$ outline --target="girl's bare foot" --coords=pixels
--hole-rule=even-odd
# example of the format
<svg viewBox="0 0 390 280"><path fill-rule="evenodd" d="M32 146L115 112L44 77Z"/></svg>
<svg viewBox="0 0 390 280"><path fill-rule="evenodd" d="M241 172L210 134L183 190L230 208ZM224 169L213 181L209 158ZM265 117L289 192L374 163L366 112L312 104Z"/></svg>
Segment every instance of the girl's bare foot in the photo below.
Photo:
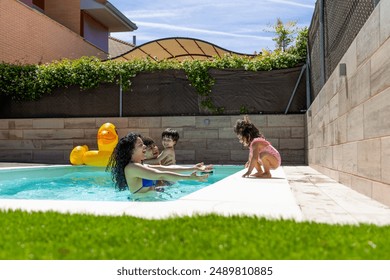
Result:
<svg viewBox="0 0 390 280"><path fill-rule="evenodd" d="M268 172L268 173L265 172L259 177L264 178L271 178L272 176L271 177L271 173Z"/></svg>
<svg viewBox="0 0 390 280"><path fill-rule="evenodd" d="M257 172L252 175L250 176L261 178L264 173L265 172Z"/></svg>
<svg viewBox="0 0 390 280"><path fill-rule="evenodd" d="M269 178L273 177L271 175L271 173L264 173L266 172L260 173L258 172L252 175L251 176L259 178Z"/></svg>

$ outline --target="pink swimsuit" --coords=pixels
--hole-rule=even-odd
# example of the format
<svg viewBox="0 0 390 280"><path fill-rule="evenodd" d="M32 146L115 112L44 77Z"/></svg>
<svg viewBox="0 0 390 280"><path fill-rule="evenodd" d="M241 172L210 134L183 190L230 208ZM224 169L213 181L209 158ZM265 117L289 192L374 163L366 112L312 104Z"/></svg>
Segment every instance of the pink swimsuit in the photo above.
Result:
<svg viewBox="0 0 390 280"><path fill-rule="evenodd" d="M261 137L258 137L253 140L250 145L250 158L252 158L253 152L253 145L256 143L262 143L265 145L266 145L263 149L259 151L259 159L260 163L262 163L261 159L261 155L262 153L266 153L270 154L276 158L279 164L280 167L281 163L281 158L279 152L265 139Z"/></svg>

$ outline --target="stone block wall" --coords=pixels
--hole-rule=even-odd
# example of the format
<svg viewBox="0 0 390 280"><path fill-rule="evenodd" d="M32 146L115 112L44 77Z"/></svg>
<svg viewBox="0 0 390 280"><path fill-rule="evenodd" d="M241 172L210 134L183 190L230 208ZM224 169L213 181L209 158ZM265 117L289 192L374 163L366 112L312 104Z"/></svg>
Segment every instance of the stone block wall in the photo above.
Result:
<svg viewBox="0 0 390 280"><path fill-rule="evenodd" d="M237 119L243 116L194 116L172 117L140 117L106 118L50 118L28 119L0 119L0 162L29 162L63 164L68 164L71 150L78 145L88 145L91 150L97 150L96 134L99 128L104 122L112 122L117 128L118 133L121 138L132 130L154 138L161 151L161 133L165 128L170 127L178 130L180 137L176 147L176 155L178 163L194 163L202 161L206 163L223 164L244 164L248 157L248 150L242 147L233 131L233 127ZM299 115L250 115L251 119L274 146L280 151L282 158L282 164L305 164L305 141L304 114Z"/></svg>
<svg viewBox="0 0 390 280"><path fill-rule="evenodd" d="M370 17L357 36L340 62L346 64L347 76L341 76L337 67L314 101L306 114L308 141L308 161L310 166L344 184L368 196L390 206L390 44L390 0L381 0Z"/></svg>

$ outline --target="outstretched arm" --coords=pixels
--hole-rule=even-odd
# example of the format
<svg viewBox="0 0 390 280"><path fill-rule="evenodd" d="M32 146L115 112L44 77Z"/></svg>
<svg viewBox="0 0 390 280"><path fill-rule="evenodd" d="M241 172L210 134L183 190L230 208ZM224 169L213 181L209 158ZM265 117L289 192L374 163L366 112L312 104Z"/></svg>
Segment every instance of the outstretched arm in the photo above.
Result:
<svg viewBox="0 0 390 280"><path fill-rule="evenodd" d="M164 180L168 181L189 180L205 181L208 177L208 174L198 175L194 172L190 174L181 174L176 172L170 171L164 171L153 168L147 165L141 165L143 164L134 163L131 169L126 169L125 172L128 172L130 177L135 177L148 179L153 180Z"/></svg>
<svg viewBox="0 0 390 280"><path fill-rule="evenodd" d="M194 171L211 172L213 169L213 165L209 165L205 166L203 162L202 162L192 166L168 165L170 166L160 165L149 165L149 167L154 168L161 171L183 172L188 171Z"/></svg>

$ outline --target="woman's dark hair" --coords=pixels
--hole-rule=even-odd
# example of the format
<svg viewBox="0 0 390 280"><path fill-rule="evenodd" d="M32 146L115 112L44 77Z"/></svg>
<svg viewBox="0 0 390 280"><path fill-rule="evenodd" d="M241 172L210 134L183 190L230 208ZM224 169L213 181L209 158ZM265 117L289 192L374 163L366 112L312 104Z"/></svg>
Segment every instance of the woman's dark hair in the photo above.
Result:
<svg viewBox="0 0 390 280"><path fill-rule="evenodd" d="M260 132L258 128L250 121L248 116L245 116L243 120L237 120L236 124L233 129L236 134L241 136L248 144L252 142L253 139L260 137L264 137Z"/></svg>
<svg viewBox="0 0 390 280"><path fill-rule="evenodd" d="M112 179L114 181L115 187L120 190L124 190L128 188L125 176L124 169L131 161L137 139L139 137L141 137L141 135L137 133L132 132L120 139L113 152L110 158L109 162L107 166L106 171L110 170Z"/></svg>

